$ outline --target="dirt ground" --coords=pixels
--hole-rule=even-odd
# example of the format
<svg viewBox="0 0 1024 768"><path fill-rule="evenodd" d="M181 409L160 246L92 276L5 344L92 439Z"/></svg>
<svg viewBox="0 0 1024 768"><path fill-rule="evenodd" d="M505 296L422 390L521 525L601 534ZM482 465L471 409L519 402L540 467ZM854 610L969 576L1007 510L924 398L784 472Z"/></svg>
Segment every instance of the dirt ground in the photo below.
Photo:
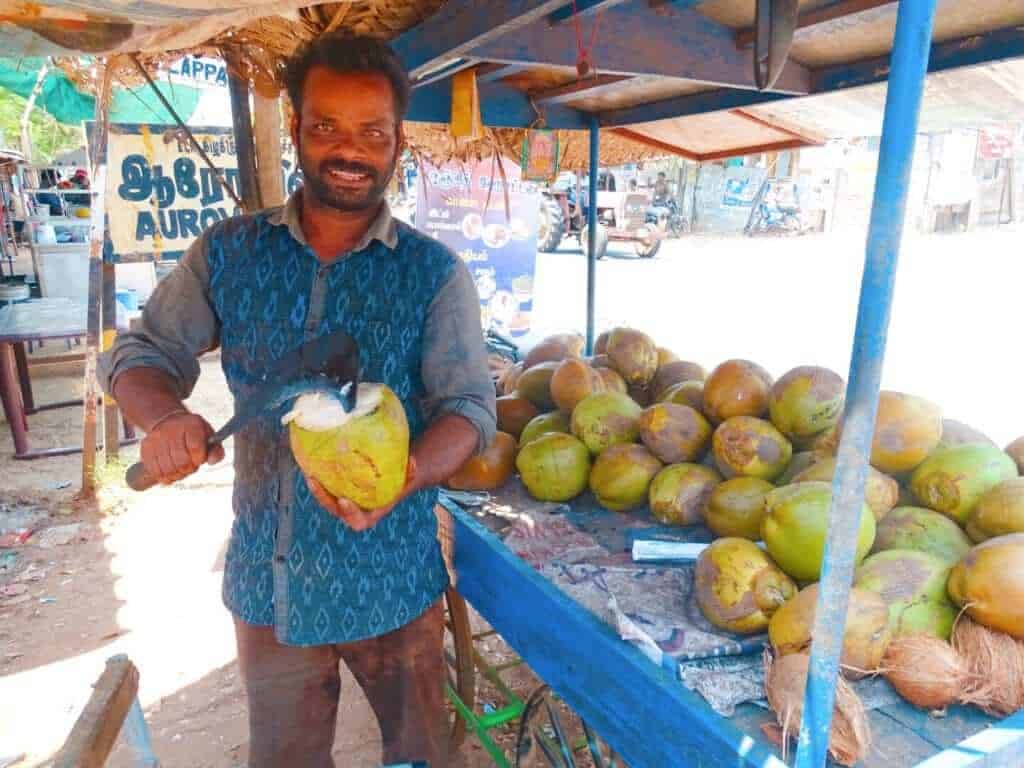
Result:
<svg viewBox="0 0 1024 768"><path fill-rule="evenodd" d="M134 495L119 483L125 465L137 456L137 447L122 449L121 466L106 469L106 484L97 502L83 505L74 500L80 477L80 456L21 462L12 460L13 446L5 423L0 423L0 464L3 480L0 496L0 534L36 516L37 532L24 543L0 551L0 766L44 766L66 737L110 655L126 653L140 669L140 697L160 764L170 767L227 768L246 765L248 741L246 703L237 672L232 625L220 598L223 559L231 522L230 493L233 472L228 461L205 470L176 486ZM359 768L380 765L380 738L376 722L357 684L343 668L343 685L335 751L337 765ZM52 447L81 441L81 409L73 408L30 416L32 447ZM188 405L217 425L227 419L231 405L216 355L204 360L201 381ZM33 382L37 403L81 396L81 365L33 366ZM470 738L452 765L473 768L492 764L476 740ZM49 548L41 530L76 524L70 542ZM527 670L511 675L513 688L525 694L538 684ZM128 751L119 745L110 762L111 768L130 766ZM498 695L484 683L478 692L481 701L497 705ZM504 658L510 654L500 639L491 638L486 646ZM63 344L47 345L36 357L67 352ZM506 750L514 744L511 728L498 736ZM21 762L4 761L24 754Z"/></svg>

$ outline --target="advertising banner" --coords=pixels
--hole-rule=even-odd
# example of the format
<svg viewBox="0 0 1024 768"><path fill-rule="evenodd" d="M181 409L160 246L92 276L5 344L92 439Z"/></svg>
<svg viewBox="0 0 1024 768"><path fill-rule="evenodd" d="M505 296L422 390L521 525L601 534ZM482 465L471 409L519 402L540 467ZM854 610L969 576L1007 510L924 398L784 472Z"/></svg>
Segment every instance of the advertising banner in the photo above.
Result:
<svg viewBox="0 0 1024 768"><path fill-rule="evenodd" d="M499 162L488 159L473 163L452 162L438 168L427 163L419 170L424 177L417 185L416 227L447 245L465 262L474 278L480 298L483 327L511 337L525 336L530 330L536 257L539 202L539 193L534 183L522 181L519 163L504 158Z"/></svg>

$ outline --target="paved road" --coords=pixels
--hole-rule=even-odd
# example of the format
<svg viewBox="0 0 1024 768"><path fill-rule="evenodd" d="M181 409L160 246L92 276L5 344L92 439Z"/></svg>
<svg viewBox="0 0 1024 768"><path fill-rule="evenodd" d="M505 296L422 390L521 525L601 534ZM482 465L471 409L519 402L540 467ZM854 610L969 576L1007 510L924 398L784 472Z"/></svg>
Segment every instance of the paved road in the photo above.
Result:
<svg viewBox="0 0 1024 768"><path fill-rule="evenodd" d="M761 363L777 376L799 364L823 365L847 374L864 250L864 232L784 238L717 238L697 235L669 242L653 260L636 259L629 245L617 245L597 268L597 329L623 323L640 328L685 359L692 359L709 368L730 357L745 357ZM970 423L1003 445L1024 433L1024 406L1021 401L1024 364L1020 335L1024 328L1024 231L988 230L966 234L909 236L903 246L883 386L924 396L942 404L947 416ZM534 331L531 335L585 328L586 262L572 239L557 253L538 255Z"/></svg>

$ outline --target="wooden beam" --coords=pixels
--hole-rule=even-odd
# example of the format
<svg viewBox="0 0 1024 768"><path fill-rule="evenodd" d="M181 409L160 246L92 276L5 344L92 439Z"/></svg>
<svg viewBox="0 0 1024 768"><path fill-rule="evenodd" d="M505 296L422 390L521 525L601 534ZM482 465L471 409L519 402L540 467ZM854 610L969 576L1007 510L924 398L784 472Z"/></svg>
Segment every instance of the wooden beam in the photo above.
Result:
<svg viewBox="0 0 1024 768"><path fill-rule="evenodd" d="M653 138L627 128L613 128L611 132L633 141L640 143L655 149L662 150L670 154L677 155L693 161L700 161L700 156L693 152Z"/></svg>
<svg viewBox="0 0 1024 768"><path fill-rule="evenodd" d="M661 100L642 105L606 111L601 114L602 125L608 127L636 124L696 114L701 114L726 110L787 99L792 97L786 94L728 89L715 89L709 91Z"/></svg>
<svg viewBox="0 0 1024 768"><path fill-rule="evenodd" d="M514 75L529 69L529 65L504 64L491 62L486 62L477 66L477 77L478 85L495 82Z"/></svg>
<svg viewBox="0 0 1024 768"><path fill-rule="evenodd" d="M693 80L724 87L755 90L752 50L741 51L736 48L733 31L718 24L691 8L664 7L657 13L646 7L630 6L609 7L603 14L599 33L590 56L592 65L603 73L628 75L655 75ZM471 54L483 60L505 63L575 67L578 55L574 28L570 25L549 26L542 22L522 27L517 31L474 47ZM779 92L805 94L810 90L811 80L809 70L790 59L773 90Z"/></svg>
<svg viewBox="0 0 1024 768"><path fill-rule="evenodd" d="M594 95L594 91L600 91L607 88L634 79L629 76L600 74L558 86L529 94L535 102L549 104L563 103Z"/></svg>
<svg viewBox="0 0 1024 768"><path fill-rule="evenodd" d="M102 348L105 353L115 344L117 334L116 269L115 263L104 262L102 266ZM109 465L117 463L119 458L120 438L120 419L118 406L110 393L103 396L103 418L104 436L103 440L105 463Z"/></svg>
<svg viewBox="0 0 1024 768"><path fill-rule="evenodd" d="M278 206L284 203L284 183L281 170L282 166L282 126L280 106L280 98L267 98L254 89L253 94L253 118L255 149L259 194L264 207Z"/></svg>
<svg viewBox="0 0 1024 768"><path fill-rule="evenodd" d="M127 656L120 655L108 659L104 671L94 687L93 692L53 764L53 768L103 768L120 732L125 719L137 695L139 676L137 669Z"/></svg>
<svg viewBox="0 0 1024 768"><path fill-rule="evenodd" d="M101 193L92 200L90 238L86 347L83 377L83 436L81 493L84 498L93 497L96 489L96 453L98 385L96 376L102 318L103 282L103 254L106 225L103 191L106 186L107 149L113 70L110 61L103 61L102 66L100 91L96 94L94 126L90 150L91 188Z"/></svg>
<svg viewBox="0 0 1024 768"><path fill-rule="evenodd" d="M798 19L794 42L834 33L842 29L869 23L885 18L895 19L897 4L896 0L841 0L839 2L801 14ZM756 33L755 29L751 28L740 31L736 34L736 44L740 49L753 46Z"/></svg>
<svg viewBox="0 0 1024 768"><path fill-rule="evenodd" d="M731 113L752 122L801 140L809 144L820 145L824 144L825 138L818 136L807 133L801 133L779 123L751 113L743 109L732 109Z"/></svg>
<svg viewBox="0 0 1024 768"><path fill-rule="evenodd" d="M476 65L476 60L471 58L457 59L448 64L435 72L425 75L411 84L413 89L419 88L451 77L455 74Z"/></svg>
<svg viewBox="0 0 1024 768"><path fill-rule="evenodd" d="M796 139L789 140L713 152L700 155L699 161L703 162L770 152L777 152L783 150L793 149L810 146L807 141Z"/></svg>
<svg viewBox="0 0 1024 768"><path fill-rule="evenodd" d="M260 210L263 206L260 196L252 118L249 105L250 87L248 79L242 75L246 70L237 51L230 49L225 49L224 53L227 66L233 130L237 155L239 182L243 211L247 214Z"/></svg>
<svg viewBox="0 0 1024 768"><path fill-rule="evenodd" d="M492 0L450 0L435 14L394 40L391 44L408 71L411 78L415 79L453 59L464 57L477 47L514 32L524 26L546 18L549 14L567 4L572 0L505 0L499 3Z"/></svg>
<svg viewBox="0 0 1024 768"><path fill-rule="evenodd" d="M495 127L529 127L536 122L539 113L526 93L500 83L490 83L480 87L481 112L484 125ZM406 120L412 122L446 123L450 120L451 80L444 80L413 91ZM549 128L564 129L581 129L586 127L583 114L559 104L549 104L543 110L545 123Z"/></svg>

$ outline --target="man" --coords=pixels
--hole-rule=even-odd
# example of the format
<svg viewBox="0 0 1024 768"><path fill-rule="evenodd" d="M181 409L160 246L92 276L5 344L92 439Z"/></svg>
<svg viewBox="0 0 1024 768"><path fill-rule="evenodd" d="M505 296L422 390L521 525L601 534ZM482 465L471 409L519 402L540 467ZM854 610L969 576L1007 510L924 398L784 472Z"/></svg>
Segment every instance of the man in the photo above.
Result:
<svg viewBox="0 0 1024 768"><path fill-rule="evenodd" d="M666 206L671 195L665 172L659 172L654 186L653 195L653 205Z"/></svg>
<svg viewBox="0 0 1024 768"><path fill-rule="evenodd" d="M381 726L385 764L425 760L433 768L447 765L441 596L449 582L436 536L436 487L490 441L495 431L495 406L474 285L467 269L445 246L392 219L383 197L403 147L402 122L409 94L408 80L391 50L379 42L333 34L315 41L288 64L286 79L295 114L290 128L305 182L284 207L224 221L207 230L149 300L138 332L121 336L102 364L102 377L130 420L148 432L140 450L147 471L169 484L224 456L204 448L212 427L182 404L198 377L197 356L219 345L225 374L236 403L242 403L276 359L300 343L341 328L360 343L364 380L387 383L403 401L413 434L409 477L399 503L387 509L363 510L344 499L335 499L298 471L280 421L284 408L267 414L235 437L235 520L226 559L223 597L235 620L240 668L249 696L250 767L334 766L331 756L340 686L338 662L344 659L367 696Z"/></svg>

